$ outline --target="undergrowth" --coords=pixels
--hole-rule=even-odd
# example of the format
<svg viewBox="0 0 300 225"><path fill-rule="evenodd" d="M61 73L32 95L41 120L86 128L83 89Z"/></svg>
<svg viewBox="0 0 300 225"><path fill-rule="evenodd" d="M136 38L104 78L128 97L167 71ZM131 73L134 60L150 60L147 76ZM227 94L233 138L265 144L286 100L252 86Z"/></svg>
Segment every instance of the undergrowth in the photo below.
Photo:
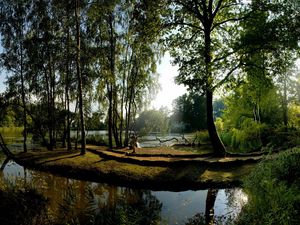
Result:
<svg viewBox="0 0 300 225"><path fill-rule="evenodd" d="M249 202L243 210L237 223L237 224L270 225L292 225L300 224L300 172L299 168L300 164L300 148L294 148L294 149L283 152L275 159L267 159L258 165L244 181L244 187L249 197Z"/></svg>

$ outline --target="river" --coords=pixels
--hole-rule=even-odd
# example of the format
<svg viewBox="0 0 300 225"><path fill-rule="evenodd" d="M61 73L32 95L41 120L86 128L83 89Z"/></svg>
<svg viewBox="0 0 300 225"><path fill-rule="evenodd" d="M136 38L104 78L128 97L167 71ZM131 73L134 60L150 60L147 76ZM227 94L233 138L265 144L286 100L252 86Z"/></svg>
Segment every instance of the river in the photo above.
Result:
<svg viewBox="0 0 300 225"><path fill-rule="evenodd" d="M159 224L182 225L186 224L190 221L195 221L201 214L203 218L213 216L218 220L224 221L236 218L242 207L247 201L247 197L241 188L221 189L212 189L174 192L168 191L158 191L135 189L111 185L104 183L96 183L62 177L48 173L27 169L19 165L13 161L9 161L0 173L0 180L12 183L28 183L49 199L49 203L50 211L57 215L59 214L63 205L68 203L67 199L74 196L76 209L76 213L83 214L90 208L91 200L94 208L96 207L98 213L103 214L102 216L114 216L118 215L117 211L121 209L132 209L125 212L134 214L137 218L138 216L147 218L150 222L155 221ZM0 167L5 160L5 156L0 152Z"/></svg>

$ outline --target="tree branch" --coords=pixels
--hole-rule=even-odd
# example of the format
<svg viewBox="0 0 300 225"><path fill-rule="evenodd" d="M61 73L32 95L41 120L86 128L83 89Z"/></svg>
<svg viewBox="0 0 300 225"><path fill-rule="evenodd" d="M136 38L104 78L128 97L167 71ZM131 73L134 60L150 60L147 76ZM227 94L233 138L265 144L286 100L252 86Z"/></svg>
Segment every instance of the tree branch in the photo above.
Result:
<svg viewBox="0 0 300 225"><path fill-rule="evenodd" d="M192 28L195 28L199 30L204 31L204 29L202 27L195 25L194 24L181 21L174 21L176 22L169 23L165 25L165 27L172 26L177 26L179 25L188 26Z"/></svg>
<svg viewBox="0 0 300 225"><path fill-rule="evenodd" d="M213 87L213 91L214 90L224 84L233 72L239 68L242 64L243 63L239 63L239 64L232 68L220 82Z"/></svg>
<svg viewBox="0 0 300 225"><path fill-rule="evenodd" d="M196 0L194 0L194 5L195 9L194 12L197 17L198 17L202 24L204 23L204 18L203 13L202 15L198 7L198 1ZM200 4L200 6L203 12L203 8L201 6Z"/></svg>
<svg viewBox="0 0 300 225"><path fill-rule="evenodd" d="M223 0L219 0L215 9L213 13L212 14L212 18L216 18L215 17L219 11L223 8L225 7L221 7L222 5Z"/></svg>
<svg viewBox="0 0 300 225"><path fill-rule="evenodd" d="M232 22L239 21L240 21L248 17L242 17L240 18L231 18L220 22L213 25L211 29L212 32L216 27L217 27L228 22L234 21Z"/></svg>
<svg viewBox="0 0 300 225"><path fill-rule="evenodd" d="M233 54L237 52L238 51L234 51L230 52L223 56L218 58L215 58L212 62L214 63L218 61L222 60Z"/></svg>
<svg viewBox="0 0 300 225"><path fill-rule="evenodd" d="M213 13L212 10L212 6L213 0L209 0L208 10L209 14L209 18L212 19L213 19L213 15L212 17Z"/></svg>

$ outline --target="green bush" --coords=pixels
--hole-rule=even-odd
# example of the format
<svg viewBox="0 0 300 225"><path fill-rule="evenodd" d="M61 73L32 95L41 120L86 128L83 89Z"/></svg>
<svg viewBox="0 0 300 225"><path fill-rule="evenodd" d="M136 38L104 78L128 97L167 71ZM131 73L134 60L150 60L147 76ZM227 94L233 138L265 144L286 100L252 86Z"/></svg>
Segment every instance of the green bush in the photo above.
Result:
<svg viewBox="0 0 300 225"><path fill-rule="evenodd" d="M197 131L193 136L193 143L197 145L208 144L210 142L210 138L207 130L202 130L204 131Z"/></svg>
<svg viewBox="0 0 300 225"><path fill-rule="evenodd" d="M249 152L254 151L260 149L263 145L263 138L266 134L268 131L267 126L264 124L258 123L254 121L251 119L244 119L239 128L232 128L226 131L221 131L220 136L224 144L232 150L232 151L237 152Z"/></svg>
<svg viewBox="0 0 300 225"><path fill-rule="evenodd" d="M300 210L300 172L299 168L300 162L300 148L281 153L276 159L268 159L259 164L253 172L245 179L244 184L245 191L248 193L249 201L243 210L237 223L238 224L254 224L261 225L259 224L269 225L273 224L280 225L285 225L300 224L300 220L299 216Z"/></svg>
<svg viewBox="0 0 300 225"><path fill-rule="evenodd" d="M268 136L266 138L268 141L269 145L273 147L275 149L286 149L294 147L300 145L300 130L295 128L287 128L283 126L278 126L273 132L269 132Z"/></svg>
<svg viewBox="0 0 300 225"><path fill-rule="evenodd" d="M106 146L108 142L107 138L103 135L90 135L86 136L86 142L87 144L91 144L101 146Z"/></svg>

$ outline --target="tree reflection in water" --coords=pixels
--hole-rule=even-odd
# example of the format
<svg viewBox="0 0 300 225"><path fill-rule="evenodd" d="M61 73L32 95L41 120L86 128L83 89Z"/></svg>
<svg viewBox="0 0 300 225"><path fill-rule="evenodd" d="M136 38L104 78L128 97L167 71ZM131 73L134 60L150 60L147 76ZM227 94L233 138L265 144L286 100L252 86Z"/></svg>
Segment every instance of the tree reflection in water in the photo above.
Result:
<svg viewBox="0 0 300 225"><path fill-rule="evenodd" d="M152 195L150 191L134 190L127 188L118 188L116 187L107 189L105 195L103 196L96 195L95 192L99 191L98 188L103 189L103 185L98 185L94 192L91 186L85 186L84 196L75 194L77 193L72 186L69 187L62 202L59 207L57 218L58 218L57 223L60 224L103 224L107 225L124 224L141 224L145 225L150 224L160 224L161 218L160 214L162 205L156 197ZM82 204L86 205L84 210L82 210Z"/></svg>
<svg viewBox="0 0 300 225"><path fill-rule="evenodd" d="M234 224L234 221L237 217L241 209L246 202L244 198L247 197L240 190L230 189L226 189L225 192L228 202L226 203L226 207L228 207L232 209L231 211L227 211L227 213L228 214L219 216L215 215L215 204L219 191L218 189L208 189L207 193L205 213L199 213L195 214L192 218L189 218L185 225L225 225ZM236 194L241 195L240 198L237 198ZM243 200L243 202L237 202L238 199L239 201Z"/></svg>
<svg viewBox="0 0 300 225"><path fill-rule="evenodd" d="M216 221L214 215L214 207L216 198L219 190L217 189L208 189L207 193L206 202L205 212L204 214L200 213L198 213L194 216L192 218L188 219L188 223L187 221L186 225L211 225L215 224Z"/></svg>
<svg viewBox="0 0 300 225"><path fill-rule="evenodd" d="M229 224L231 212L239 213L238 207L235 206L237 193L234 189L230 190L220 190L210 189L206 191L202 190L196 193L188 191L180 193L166 192L153 192L149 190L140 190L121 187L105 184L82 181L71 179L37 171L28 170L14 163L9 163L4 169L4 173L0 172L0 179L4 181L8 180L13 183L19 183L32 187L48 199L48 206L47 216L49 213L49 225L56 224L124 224L185 224L189 225L200 224ZM192 216L195 212L197 214L188 219L184 215ZM5 159L3 156L0 160L1 164ZM199 198L188 201L195 196ZM229 205L233 205L230 208L225 208Z"/></svg>

